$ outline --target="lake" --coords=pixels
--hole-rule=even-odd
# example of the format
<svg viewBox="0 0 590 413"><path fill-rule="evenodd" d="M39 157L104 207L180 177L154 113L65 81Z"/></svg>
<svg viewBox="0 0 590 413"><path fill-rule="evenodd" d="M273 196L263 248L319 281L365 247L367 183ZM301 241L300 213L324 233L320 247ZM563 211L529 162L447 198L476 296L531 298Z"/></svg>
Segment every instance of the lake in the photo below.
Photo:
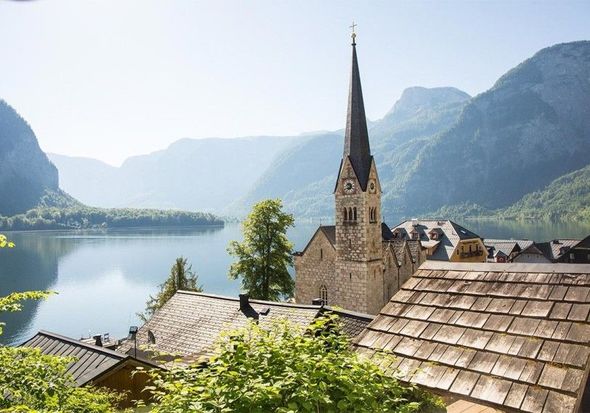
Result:
<svg viewBox="0 0 590 413"><path fill-rule="evenodd" d="M136 313L143 310L148 296L157 292L157 288L166 278L175 259L182 255L188 259L207 293L235 296L240 292L239 281L228 280L227 273L233 258L225 253L229 240L241 240L240 227L236 224L230 224L222 228L209 228L48 232L32 232L10 233L8 238L16 243L16 248L0 250L0 297L14 291L37 290L51 290L59 293L44 301L27 303L22 312L2 315L1 320L7 323L0 342L6 344L20 344L41 328L76 338L107 332L117 338L125 336L130 326L139 323ZM590 234L590 226L571 223L470 221L463 224L481 236L489 238L526 238L541 241L557 238L582 238ZM300 223L288 233L297 250L302 250L317 227L317 223Z"/></svg>

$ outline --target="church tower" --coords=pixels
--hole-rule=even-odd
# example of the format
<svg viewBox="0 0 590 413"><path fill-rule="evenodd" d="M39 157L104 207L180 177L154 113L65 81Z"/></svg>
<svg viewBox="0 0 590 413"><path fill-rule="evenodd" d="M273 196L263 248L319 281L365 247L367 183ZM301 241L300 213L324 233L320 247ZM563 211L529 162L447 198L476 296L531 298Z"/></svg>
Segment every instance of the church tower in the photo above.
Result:
<svg viewBox="0 0 590 413"><path fill-rule="evenodd" d="M345 308L376 315L383 305L384 285L381 216L381 189L374 160L371 154L356 50L356 35L353 30L352 39L352 64L345 135L344 150L334 193L335 197L336 279L342 303Z"/></svg>

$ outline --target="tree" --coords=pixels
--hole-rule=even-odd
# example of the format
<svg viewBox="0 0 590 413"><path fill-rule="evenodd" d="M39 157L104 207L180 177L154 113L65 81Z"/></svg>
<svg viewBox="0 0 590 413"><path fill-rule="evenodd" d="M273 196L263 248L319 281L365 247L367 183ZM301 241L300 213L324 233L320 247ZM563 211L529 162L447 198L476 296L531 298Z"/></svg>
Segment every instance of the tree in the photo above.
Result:
<svg viewBox="0 0 590 413"><path fill-rule="evenodd" d="M13 242L9 241L5 235L4 234L0 234L0 248L12 248L16 245Z"/></svg>
<svg viewBox="0 0 590 413"><path fill-rule="evenodd" d="M229 273L230 278L235 279L242 276L242 287L252 298L277 301L281 298L293 296L294 282L287 269L293 263L292 253L293 245L286 236L287 229L295 225L293 216L282 211L282 202L277 198L276 200L265 200L255 204L251 212L242 225L242 229L244 238L243 242L231 241L228 248L229 254L238 258L231 266Z"/></svg>
<svg viewBox="0 0 590 413"><path fill-rule="evenodd" d="M77 387L73 378L67 372L67 368L74 359L42 354L39 349L23 347L7 347L0 345L0 413L28 412L83 413L105 413L116 412L115 405L122 398L118 395L105 390L88 387ZM29 291L10 294L0 298L0 313L17 311L21 309L23 300L47 298L52 292L38 291Z"/></svg>
<svg viewBox="0 0 590 413"><path fill-rule="evenodd" d="M216 412L277 412L281 413L314 412L445 412L444 406L440 400L414 387L401 385L396 378L387 375L376 365L352 350L348 341L339 331L337 315L317 319L307 331L286 321L277 321L264 329L252 321L245 329L226 334L220 341L214 357L205 365L177 366L166 372L151 372L154 382L150 390L154 391L157 403L151 412L158 413L187 412L211 413Z"/></svg>
<svg viewBox="0 0 590 413"><path fill-rule="evenodd" d="M159 285L159 291L155 297L150 296L147 302L145 312L136 314L145 322L159 309L179 290L202 292L203 290L202 286L198 284L198 276L192 271L192 265L189 265L187 259L181 256L176 259L172 267L169 275L165 282Z"/></svg>

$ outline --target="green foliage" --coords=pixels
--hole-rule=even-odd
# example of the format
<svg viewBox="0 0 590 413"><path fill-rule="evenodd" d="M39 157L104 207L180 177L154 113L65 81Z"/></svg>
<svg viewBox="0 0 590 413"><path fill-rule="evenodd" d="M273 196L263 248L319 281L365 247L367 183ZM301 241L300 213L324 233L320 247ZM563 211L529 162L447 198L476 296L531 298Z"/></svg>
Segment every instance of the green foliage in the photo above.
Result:
<svg viewBox="0 0 590 413"><path fill-rule="evenodd" d="M375 365L351 350L348 340L339 333L337 316L333 315L316 320L307 332L285 321L275 322L265 330L253 322L240 331L229 333L221 339L215 356L204 366L174 367L167 373L152 373L155 385L152 389L158 402L152 411L156 413L197 412L205 413L222 412L264 413L269 412L285 413L308 412L424 412L444 411L442 403L437 399L414 388L402 386L395 378L386 375Z"/></svg>
<svg viewBox="0 0 590 413"><path fill-rule="evenodd" d="M14 312L22 310L22 301L29 300L38 300L46 298L54 292L44 291L28 291L26 292L22 292L12 293L7 296L0 297L0 313L5 312ZM0 321L0 334L2 334L4 323Z"/></svg>
<svg viewBox="0 0 590 413"><path fill-rule="evenodd" d="M120 397L106 391L89 387L75 387L73 380L66 372L68 365L74 359L43 355L39 349L4 347L0 346L0 412L53 412L76 413L98 413L115 412L114 406Z"/></svg>
<svg viewBox="0 0 590 413"><path fill-rule="evenodd" d="M73 206L65 208L51 207L41 207L29 210L25 214L21 214L10 217L0 217L0 229L7 230L48 230L71 229L112 228L129 227L159 227L209 225L223 225L223 221L211 214L205 213L150 209L133 209L129 208L119 209L109 209L80 206Z"/></svg>
<svg viewBox="0 0 590 413"><path fill-rule="evenodd" d="M0 234L0 248L14 248L15 244L7 239L7 238L4 234Z"/></svg>
<svg viewBox="0 0 590 413"><path fill-rule="evenodd" d="M6 347L0 345L0 413L33 412L46 413L102 413L115 412L114 406L121 400L121 396L105 390L88 387L81 388L76 386L74 381L67 371L68 365L75 359L71 358L65 358L42 354L39 349L23 347ZM0 298L0 312L12 312L21 310L22 300L37 300L47 298L53 292L39 291L28 291L11 294Z"/></svg>
<svg viewBox="0 0 590 413"><path fill-rule="evenodd" d="M265 200L256 204L242 225L244 239L243 242L231 241L228 248L228 253L238 259L230 267L229 276L233 279L242 278L242 287L252 298L268 300L278 300L283 297L289 297L293 294L294 282L287 269L292 263L292 254L293 244L287 239L286 230L294 225L294 220L293 216L282 211L282 203L278 198L276 200Z"/></svg>
<svg viewBox="0 0 590 413"><path fill-rule="evenodd" d="M145 322L159 309L179 290L202 292L202 286L198 285L198 277L193 271L186 258L178 257L172 267L169 275L165 282L159 286L160 290L156 296L150 296L146 304L146 310L142 313L136 314Z"/></svg>

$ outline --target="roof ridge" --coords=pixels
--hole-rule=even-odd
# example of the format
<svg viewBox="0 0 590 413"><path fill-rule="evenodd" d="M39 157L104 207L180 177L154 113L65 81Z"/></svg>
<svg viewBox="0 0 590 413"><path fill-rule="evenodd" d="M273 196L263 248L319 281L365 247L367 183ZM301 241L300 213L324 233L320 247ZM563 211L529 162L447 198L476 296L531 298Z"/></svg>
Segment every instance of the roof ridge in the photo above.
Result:
<svg viewBox="0 0 590 413"><path fill-rule="evenodd" d="M318 309L322 307L318 305L290 303L284 302L279 302L253 299L249 299L249 303L268 305L275 306L310 309ZM184 290L178 290L177 293L204 297L224 300L228 301L232 301L239 302L239 297L234 297L218 295L214 294L197 292Z"/></svg>
<svg viewBox="0 0 590 413"><path fill-rule="evenodd" d="M103 347L95 345L78 340L52 332L45 330L39 330L36 335L44 335L58 340L65 341L71 344L83 347L89 348L89 349L107 354L124 359L129 355Z"/></svg>

